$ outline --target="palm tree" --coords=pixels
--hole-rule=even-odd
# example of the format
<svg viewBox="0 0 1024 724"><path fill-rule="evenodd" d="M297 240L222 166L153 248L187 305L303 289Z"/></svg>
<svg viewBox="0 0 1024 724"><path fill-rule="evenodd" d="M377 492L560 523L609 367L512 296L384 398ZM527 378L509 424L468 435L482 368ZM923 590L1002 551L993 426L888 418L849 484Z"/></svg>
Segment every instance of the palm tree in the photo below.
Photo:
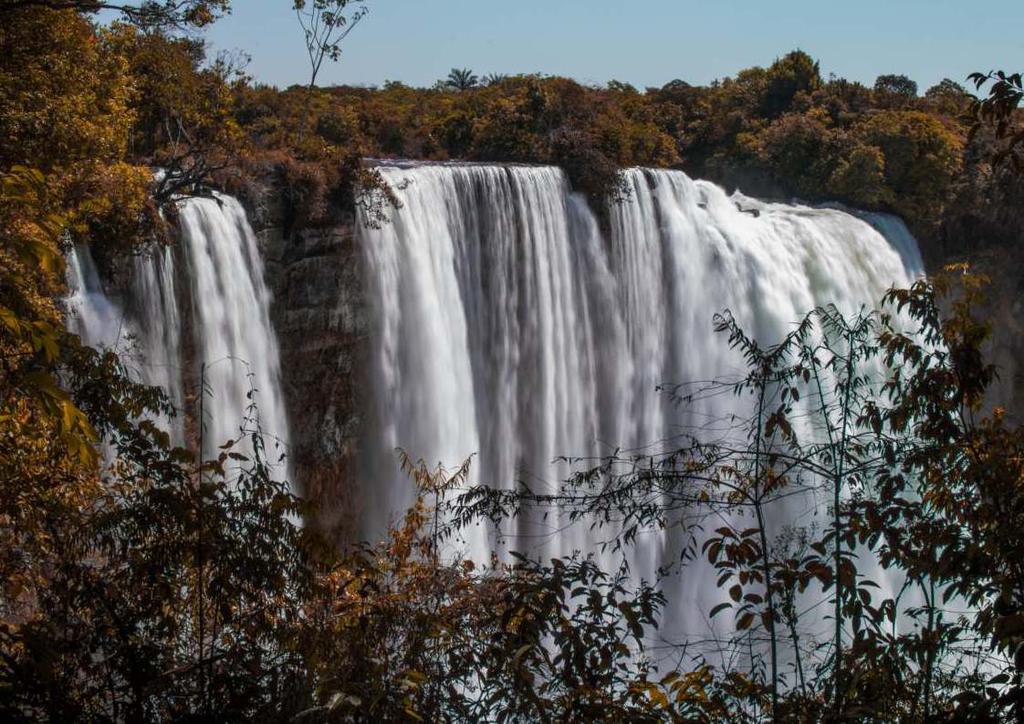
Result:
<svg viewBox="0 0 1024 724"><path fill-rule="evenodd" d="M491 73L485 76L484 76L482 80L485 85L490 86L500 84L509 78L509 74L497 73Z"/></svg>
<svg viewBox="0 0 1024 724"><path fill-rule="evenodd" d="M477 86L479 82L479 78L469 69L461 69L453 68L449 74L445 84L449 87L461 91L467 90Z"/></svg>

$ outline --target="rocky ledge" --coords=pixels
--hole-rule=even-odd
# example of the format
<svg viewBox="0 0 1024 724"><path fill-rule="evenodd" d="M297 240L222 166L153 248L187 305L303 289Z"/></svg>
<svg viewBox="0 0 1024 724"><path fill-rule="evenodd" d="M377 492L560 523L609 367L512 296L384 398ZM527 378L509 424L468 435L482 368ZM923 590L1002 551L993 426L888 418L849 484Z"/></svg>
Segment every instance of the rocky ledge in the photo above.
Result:
<svg viewBox="0 0 1024 724"><path fill-rule="evenodd" d="M354 488L359 460L363 410L369 409L361 395L366 388L367 320L360 255L353 218L330 226L286 231L282 226L269 226L256 231L265 257L267 280L274 296L271 312L280 347L283 384L291 431L291 457L294 474L305 497L320 504L320 525L339 538L349 537L358 511Z"/></svg>

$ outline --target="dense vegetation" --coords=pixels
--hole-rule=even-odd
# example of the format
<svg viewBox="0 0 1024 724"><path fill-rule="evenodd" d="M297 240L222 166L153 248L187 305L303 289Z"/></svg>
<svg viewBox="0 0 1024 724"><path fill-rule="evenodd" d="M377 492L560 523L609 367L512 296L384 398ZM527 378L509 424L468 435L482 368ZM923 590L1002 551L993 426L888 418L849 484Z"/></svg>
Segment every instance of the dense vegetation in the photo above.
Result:
<svg viewBox="0 0 1024 724"><path fill-rule="evenodd" d="M1022 139L1013 119L1022 91L1019 75L977 76L990 96L976 105L957 84L947 81L919 96L908 78L883 75L873 88L821 76L814 61L800 51L702 89L679 82L645 92L617 83L594 89L560 77L492 77L482 83L463 69L431 89L269 88L252 83L235 58L205 59L201 42L174 31L205 26L227 7L224 0L175 0L137 4L0 0L0 442L0 714L8 721L364 721L368 720L629 721L1024 721L1024 574L1020 569L1024 435L984 398L997 372L984 359L991 328L979 314L984 280L964 269L890 294L881 313L847 319L821 308L776 347L758 347L725 315L717 322L749 362L749 376L731 389L755 403L735 446L689 438L667 457L609 460L566 484L557 502L582 518L615 524L620 545L687 512L693 553L715 567L732 603L736 634L721 647L749 653L724 665L680 651L657 663L643 645L666 613L657 583L633 583L625 571L601 571L588 558L487 564L447 558L443 543L457 526L557 501L479 489L459 496L468 468L449 472L405 461L420 499L386 542L338 551L293 521L315 511L269 475L257 409L213 461L176 448L148 418L169 409L161 391L134 384L116 354L89 349L63 327L63 251L71 242L89 241L112 274L120 257L150 243L173 243L173 196L225 185L257 205L280 193L295 224L320 222L347 205L387 203L387 190L361 158L379 156L558 163L576 187L597 199L621 193L617 171L627 165L677 166L753 190L896 210L926 234L968 214L995 231L1008 228ZM810 482L831 496L827 527L768 541L759 511ZM923 598L912 608L880 592L858 566L868 551ZM834 635L815 643L801 638L801 613L819 603L833 611ZM744 529L703 525L725 508L751 513ZM818 437L801 435L796 416L815 420ZM120 21L97 27L94 11L117 11ZM952 597L968 606L952 617L945 605ZM881 372L870 380L858 371L868 363ZM173 171L154 183L152 165Z"/></svg>
<svg viewBox="0 0 1024 724"><path fill-rule="evenodd" d="M458 89L457 83L420 91L393 82L378 90L342 88L319 91L314 107L318 136L329 143L360 148L363 154L438 159L494 160L551 163L564 166L577 186L592 193L608 190L615 169L626 166L683 166L700 175L731 179L749 178L810 199L839 197L862 206L889 206L916 220L934 217L960 168L963 133L955 118L967 97L954 83L937 89L921 100L840 80L823 82L815 62L802 52L793 52L766 69L754 68L705 89L678 81L644 92L615 81L602 88L588 88L568 79L524 76L493 79L489 84ZM242 96L240 107L247 125L261 143L281 144L298 93L256 88Z"/></svg>
<svg viewBox="0 0 1024 724"><path fill-rule="evenodd" d="M990 162L997 149L990 130L972 134L971 95L958 83L947 79L918 96L916 84L902 75L881 76L872 87L835 77L823 78L815 61L802 51L791 52L765 68L751 68L702 88L678 81L642 91L615 81L593 88L562 77L492 75L482 79L461 69L429 88L413 88L395 81L378 88L296 86L283 90L258 84L245 74L245 57L237 54L206 58L201 40L154 30L153 23L123 23L99 30L62 20L51 40L43 30L55 21L37 12L35 20L10 27L5 42L12 50L5 93L20 88L33 98L10 96L5 130L10 131L6 165L38 157L37 166L59 154L67 166L76 154L158 165L181 173L176 185L217 182L260 204L269 190L286 197L292 221L323 222L333 210L371 201L355 189L376 187L360 159L380 157L559 164L574 186L597 199L623 192L617 172L627 166L675 167L757 195L843 201L862 208L890 210L902 216L919 236L945 249L964 236L964 225L981 222L987 241L1008 241L1019 229L999 211L1021 199L1020 179ZM58 135L79 134L43 149L19 141L37 118L16 116L42 112L39 103L59 95L66 98L67 124L48 119ZM223 3L168 3L185 6L163 26L181 25L190 11L206 22ZM74 67L50 69L47 56L82 58ZM104 129L105 137L85 138L88 113ZM115 180L109 162L106 183L113 189L138 188ZM47 138L45 126L35 125L32 132L38 143ZM160 189L160 200L176 189Z"/></svg>
<svg viewBox="0 0 1024 724"><path fill-rule="evenodd" d="M324 218L329 198L352 200L352 183L366 182L366 171L356 171L358 158L393 157L438 160L499 161L561 165L573 185L596 200L623 193L618 170L630 166L672 167L757 195L818 201L838 200L858 207L891 211L904 217L934 259L965 250L966 237L974 244L1009 243L1019 235L1019 222L1004 210L1024 199L1020 177L990 162L999 149L988 126L975 134L971 95L957 82L946 80L918 96L914 84L903 76L884 76L871 88L840 78L822 78L816 61L796 50L764 68L752 68L702 88L677 81L643 91L615 81L592 88L560 77L494 75L481 80L465 69L427 89L390 81L381 88L273 88L245 82L234 83L231 114L244 135L248 173L237 178L251 193L274 177L288 190L297 218L315 223Z"/></svg>
<svg viewBox="0 0 1024 724"><path fill-rule="evenodd" d="M391 82L379 89L337 87L315 90L311 102L303 88L240 87L235 114L256 149L293 149L296 158L310 160L354 150L361 156L543 163L562 165L577 188L595 196L618 192L616 170L631 165L674 167L758 194L802 198L809 201L840 200L857 206L890 210L902 215L920 235L935 236L949 205L956 209L963 196L987 196L999 188L981 152L991 141L985 132L968 144L970 95L956 83L947 80L918 97L893 79L870 88L842 79L822 79L816 62L797 50L765 68L752 68L705 88L678 81L645 92L615 81L604 87L587 87L566 78L534 76L493 77L481 82L470 76L442 82L426 90ZM315 133L294 142L308 110Z"/></svg>
<svg viewBox="0 0 1024 724"><path fill-rule="evenodd" d="M308 105L306 89L239 88L235 115L257 148L294 148L299 158L314 158L352 148L361 156L545 163L563 166L575 187L598 197L618 190L616 170L629 166L681 167L696 175L741 185L750 192L796 195L809 200L840 199L859 206L894 210L919 227L936 224L962 170L966 129L960 118L970 98L960 86L947 81L920 98L881 85L874 90L842 79L822 80L816 62L797 50L766 68L753 68L709 87L693 87L679 80L645 92L615 81L594 89L564 78L534 76L494 77L481 84L473 75L439 83L432 89L417 89L391 82L380 89L346 88L317 89ZM309 111L315 133L295 144L296 132Z"/></svg>

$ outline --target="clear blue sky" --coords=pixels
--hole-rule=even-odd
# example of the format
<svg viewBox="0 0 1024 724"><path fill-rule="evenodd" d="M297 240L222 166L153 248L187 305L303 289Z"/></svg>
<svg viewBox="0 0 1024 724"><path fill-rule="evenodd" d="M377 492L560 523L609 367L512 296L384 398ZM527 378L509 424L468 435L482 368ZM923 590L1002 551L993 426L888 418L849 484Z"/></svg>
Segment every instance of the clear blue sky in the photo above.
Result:
<svg viewBox="0 0 1024 724"><path fill-rule="evenodd" d="M641 87L662 84L676 77L700 85L753 65L764 65L797 46L821 61L822 71L869 83L881 73L904 73L918 82L922 90L946 76L961 82L973 70L1024 68L1024 0L859 0L851 2L796 0L386 0L369 0L370 14L348 39L341 61L324 67L318 83L378 85L387 79L428 86L454 67L468 67L479 73L542 73L570 76L587 83L618 79ZM233 12L206 33L213 49L243 50L253 58L248 70L260 81L280 86L306 81L308 70L301 32L291 9L291 0L233 0Z"/></svg>

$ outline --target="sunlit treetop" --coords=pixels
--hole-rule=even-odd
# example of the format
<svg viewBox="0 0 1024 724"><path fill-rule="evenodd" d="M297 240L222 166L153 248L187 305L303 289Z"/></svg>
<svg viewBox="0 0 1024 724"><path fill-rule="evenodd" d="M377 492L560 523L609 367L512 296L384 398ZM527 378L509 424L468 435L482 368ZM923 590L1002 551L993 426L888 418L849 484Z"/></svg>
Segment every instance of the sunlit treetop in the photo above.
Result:
<svg viewBox="0 0 1024 724"><path fill-rule="evenodd" d="M118 13L123 20L142 27L151 28L174 28L205 27L230 10L230 0L146 0L142 2L110 2L102 0L0 0L0 14L28 8L46 8L54 10L73 10L84 13L95 13L106 11Z"/></svg>

